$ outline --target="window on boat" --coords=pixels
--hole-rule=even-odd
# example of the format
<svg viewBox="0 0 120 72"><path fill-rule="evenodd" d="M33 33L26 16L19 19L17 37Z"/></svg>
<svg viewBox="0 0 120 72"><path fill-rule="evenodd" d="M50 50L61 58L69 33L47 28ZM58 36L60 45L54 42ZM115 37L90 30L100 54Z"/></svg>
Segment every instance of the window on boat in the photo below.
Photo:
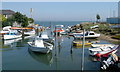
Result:
<svg viewBox="0 0 120 72"><path fill-rule="evenodd" d="M94 33L90 33L90 35L94 35Z"/></svg>
<svg viewBox="0 0 120 72"><path fill-rule="evenodd" d="M5 30L2 31L9 31L5 29Z"/></svg>
<svg viewBox="0 0 120 72"><path fill-rule="evenodd" d="M4 35L9 35L9 33L8 33Z"/></svg>
<svg viewBox="0 0 120 72"><path fill-rule="evenodd" d="M88 32L86 32L85 35L86 37L88 34Z"/></svg>

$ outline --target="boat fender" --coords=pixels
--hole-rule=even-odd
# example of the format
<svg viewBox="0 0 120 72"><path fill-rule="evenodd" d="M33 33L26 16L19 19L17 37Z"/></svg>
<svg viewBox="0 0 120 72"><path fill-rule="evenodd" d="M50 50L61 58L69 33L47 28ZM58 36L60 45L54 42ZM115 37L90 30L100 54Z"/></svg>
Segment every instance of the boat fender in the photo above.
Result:
<svg viewBox="0 0 120 72"><path fill-rule="evenodd" d="M102 55L99 53L97 53L96 56L99 57Z"/></svg>

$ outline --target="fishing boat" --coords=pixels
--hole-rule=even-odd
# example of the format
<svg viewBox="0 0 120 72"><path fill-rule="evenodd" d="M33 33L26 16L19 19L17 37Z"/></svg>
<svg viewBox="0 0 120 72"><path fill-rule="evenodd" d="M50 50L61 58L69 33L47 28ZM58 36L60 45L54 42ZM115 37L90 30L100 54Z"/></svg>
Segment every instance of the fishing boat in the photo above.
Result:
<svg viewBox="0 0 120 72"><path fill-rule="evenodd" d="M85 34L85 38L90 38L91 39L92 38L96 38L100 37L100 34L98 34L92 31L86 31ZM83 38L83 34L81 33L79 34L75 34L72 36L76 39L79 38Z"/></svg>
<svg viewBox="0 0 120 72"><path fill-rule="evenodd" d="M46 31L42 32L39 36L41 38L45 41L52 43L54 40L54 39L49 37Z"/></svg>
<svg viewBox="0 0 120 72"><path fill-rule="evenodd" d="M56 33L60 34L64 32L65 32L63 28L65 26L61 25L56 25L55 28L55 30L53 31L56 35Z"/></svg>
<svg viewBox="0 0 120 72"><path fill-rule="evenodd" d="M48 40L49 39L49 35L48 37L47 32L43 31L45 32L43 32L38 36L44 40Z"/></svg>
<svg viewBox="0 0 120 72"><path fill-rule="evenodd" d="M111 53L116 53L118 49L118 46L120 45L114 45L110 46L106 46L93 48L89 48L89 53L90 55L99 57L102 56L106 56Z"/></svg>
<svg viewBox="0 0 120 72"><path fill-rule="evenodd" d="M52 44L47 42L43 41L44 40L38 37L36 37L34 41L30 42L28 42L29 48L34 52L47 53L48 53L52 50L53 46Z"/></svg>
<svg viewBox="0 0 120 72"><path fill-rule="evenodd" d="M109 46L113 46L115 44L91 44L91 47L100 47Z"/></svg>
<svg viewBox="0 0 120 72"><path fill-rule="evenodd" d="M83 46L82 41L73 41L73 46L82 46L82 44ZM85 41L84 45L86 46L90 46L92 43L88 41Z"/></svg>
<svg viewBox="0 0 120 72"><path fill-rule="evenodd" d="M7 39L13 39L18 38L22 36L23 35L19 33L15 30L11 30L11 31L7 33L2 37L6 40Z"/></svg>

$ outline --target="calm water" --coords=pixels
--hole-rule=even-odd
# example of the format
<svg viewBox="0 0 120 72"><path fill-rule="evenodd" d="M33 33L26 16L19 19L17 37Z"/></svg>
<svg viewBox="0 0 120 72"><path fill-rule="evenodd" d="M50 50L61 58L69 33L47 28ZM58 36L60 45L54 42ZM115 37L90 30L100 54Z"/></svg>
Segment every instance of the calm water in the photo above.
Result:
<svg viewBox="0 0 120 72"><path fill-rule="evenodd" d="M73 37L63 36L56 37L56 40L54 42L54 48L52 52L48 54L45 54L35 53L30 50L29 50L27 42L32 40L32 36L30 37L21 38L9 41L8 40L4 41L0 41L3 42L2 48L0 48L0 52L2 52L2 62L3 70L81 70L82 51L82 48L77 48L71 46L72 42L74 39ZM88 48L90 47L86 47L85 49L84 70L100 70L100 64L97 60L96 62L96 58L91 57L88 53ZM102 40L90 40L93 41L100 41L100 43L110 43ZM50 37L50 30L47 30L49 34ZM72 49L72 54L71 52Z"/></svg>

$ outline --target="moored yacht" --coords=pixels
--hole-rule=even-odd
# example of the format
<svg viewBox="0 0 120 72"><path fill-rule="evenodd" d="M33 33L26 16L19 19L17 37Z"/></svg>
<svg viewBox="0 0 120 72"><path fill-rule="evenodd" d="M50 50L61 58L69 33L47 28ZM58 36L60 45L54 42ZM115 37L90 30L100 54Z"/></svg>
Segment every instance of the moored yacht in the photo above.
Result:
<svg viewBox="0 0 120 72"><path fill-rule="evenodd" d="M3 38L6 39L13 39L18 38L22 36L22 34L18 33L17 30L11 30L11 31L5 34L4 34Z"/></svg>
<svg viewBox="0 0 120 72"><path fill-rule="evenodd" d="M97 38L100 37L100 34L98 34L92 31L86 31L85 34L85 38L91 38L89 39L93 38ZM73 37L76 38L83 38L83 34L81 33L79 34L74 34Z"/></svg>

